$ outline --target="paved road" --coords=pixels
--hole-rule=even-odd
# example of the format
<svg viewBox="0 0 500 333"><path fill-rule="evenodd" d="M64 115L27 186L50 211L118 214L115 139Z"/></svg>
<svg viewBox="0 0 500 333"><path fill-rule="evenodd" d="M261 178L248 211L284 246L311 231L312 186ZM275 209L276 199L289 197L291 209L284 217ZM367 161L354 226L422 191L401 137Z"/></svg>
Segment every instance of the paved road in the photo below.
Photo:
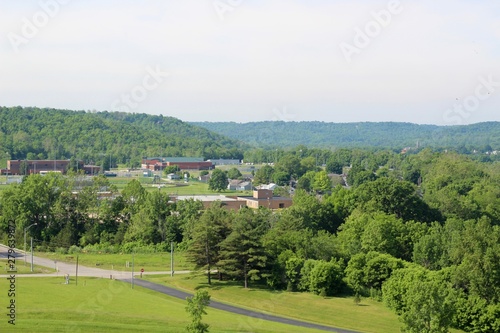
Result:
<svg viewBox="0 0 500 333"><path fill-rule="evenodd" d="M42 266L54 269L57 267L57 272L44 274L16 274L16 277L46 277L63 276L67 274L74 277L76 273L76 265L62 262L54 263L54 260L33 256L33 262L35 265ZM110 270L95 268L79 265L78 270L78 276L85 277L116 278L131 278L131 272L124 271ZM16 266L24 265L24 251L15 248ZM8 247L4 245L0 244L0 258L5 259L7 256ZM159 271L157 272L148 272L147 275L170 274L170 271ZM175 271L175 274L184 274L189 273L189 271ZM27 265L30 265L31 257L28 252L27 261ZM141 274L137 271L133 276L138 276ZM0 279L9 275L0 275Z"/></svg>
<svg viewBox="0 0 500 333"><path fill-rule="evenodd" d="M210 301L210 307L221 310L241 315L252 317L258 319L271 321L301 327L339 333L360 333L354 331L305 322L257 312L214 301ZM134 284L146 288L174 297L179 298L184 300L188 297L193 295L182 291L162 285L139 279L134 279ZM120 280L131 283L131 279L120 279Z"/></svg>

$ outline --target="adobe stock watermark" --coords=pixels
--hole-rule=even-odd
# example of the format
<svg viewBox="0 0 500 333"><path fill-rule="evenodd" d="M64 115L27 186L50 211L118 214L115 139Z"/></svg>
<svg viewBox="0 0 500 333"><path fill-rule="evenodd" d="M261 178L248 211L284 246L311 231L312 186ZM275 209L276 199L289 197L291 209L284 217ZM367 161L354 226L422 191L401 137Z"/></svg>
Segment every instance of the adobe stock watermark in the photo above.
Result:
<svg viewBox="0 0 500 333"><path fill-rule="evenodd" d="M39 34L40 30L47 26L51 19L53 19L60 11L62 5L65 5L72 0L40 0L38 3L41 9L36 12L31 18L23 17L21 26L20 33L9 32L7 36L13 49L17 54L20 50L20 47L27 44Z"/></svg>
<svg viewBox="0 0 500 333"><path fill-rule="evenodd" d="M464 120L468 119L474 111L475 111L480 107L481 103L489 99L496 91L500 85L500 81L496 81L491 73L487 78L480 76L478 79L479 83L474 90L474 93L462 99L461 102L456 102L453 107L446 110L443 115L443 120L448 123L459 125L464 123ZM460 101L458 97L456 101Z"/></svg>
<svg viewBox="0 0 500 333"><path fill-rule="evenodd" d="M114 100L111 106L111 110L117 111L128 112L138 107L140 103L144 101L148 96L150 92L158 88L165 80L170 74L162 71L158 65L154 69L149 66L145 68L147 73L143 78L141 84L135 86L131 89L129 93L124 93L119 97L121 98Z"/></svg>
<svg viewBox="0 0 500 333"><path fill-rule="evenodd" d="M373 19L369 21L364 25L363 29L358 26L354 27L354 35L352 43L342 42L339 45L343 55L347 62L351 63L354 55L359 55L363 49L367 48L375 38L377 38L382 32L387 27L391 24L393 17L402 13L404 8L399 0L390 0L387 5L387 8L379 11L372 11L370 14Z"/></svg>
<svg viewBox="0 0 500 333"><path fill-rule="evenodd" d="M213 6L218 16L221 21L224 21L227 13L232 12L238 7L242 4L243 0L216 0L214 1L213 2Z"/></svg>
<svg viewBox="0 0 500 333"><path fill-rule="evenodd" d="M281 122L286 122L293 121L296 116L288 111L286 106L281 109L275 108L272 111L273 115L269 121L271 121L271 127L269 131L260 131L256 139L257 142L263 144L274 144L277 140L277 134L286 130L284 124Z"/></svg>
<svg viewBox="0 0 500 333"><path fill-rule="evenodd" d="M110 304L113 302L114 297L125 290L125 283L115 280L110 280L107 289L102 289L94 296L87 299L79 305L76 309L77 312L85 316L85 322L91 322L95 320L97 315L102 315ZM74 322L67 325L64 332L71 333L78 333L83 332L78 322Z"/></svg>

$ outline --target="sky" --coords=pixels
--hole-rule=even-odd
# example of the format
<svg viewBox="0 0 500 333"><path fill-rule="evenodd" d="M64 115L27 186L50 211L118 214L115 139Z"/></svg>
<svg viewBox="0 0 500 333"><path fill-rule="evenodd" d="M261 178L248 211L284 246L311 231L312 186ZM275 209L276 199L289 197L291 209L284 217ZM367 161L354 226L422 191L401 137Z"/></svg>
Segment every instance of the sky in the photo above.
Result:
<svg viewBox="0 0 500 333"><path fill-rule="evenodd" d="M500 1L496 0L389 0L251 0L61 0L17 1L0 1L0 106L35 106L78 110L119 111L170 116L186 121L315 121L336 122L393 121L423 124L454 125L500 120Z"/></svg>

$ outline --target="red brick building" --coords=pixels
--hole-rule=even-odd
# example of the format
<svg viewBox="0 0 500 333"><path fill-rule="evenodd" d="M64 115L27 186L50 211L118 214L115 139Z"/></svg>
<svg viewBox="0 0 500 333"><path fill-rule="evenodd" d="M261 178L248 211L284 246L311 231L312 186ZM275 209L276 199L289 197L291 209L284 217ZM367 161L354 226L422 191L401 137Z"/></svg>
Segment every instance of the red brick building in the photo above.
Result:
<svg viewBox="0 0 500 333"><path fill-rule="evenodd" d="M8 160L6 173L7 172L11 175L36 174L48 172L55 172L66 173L70 165L71 161L69 160ZM80 170L84 170L85 174L97 174L100 170L99 166L84 165L83 161L77 161L77 168Z"/></svg>

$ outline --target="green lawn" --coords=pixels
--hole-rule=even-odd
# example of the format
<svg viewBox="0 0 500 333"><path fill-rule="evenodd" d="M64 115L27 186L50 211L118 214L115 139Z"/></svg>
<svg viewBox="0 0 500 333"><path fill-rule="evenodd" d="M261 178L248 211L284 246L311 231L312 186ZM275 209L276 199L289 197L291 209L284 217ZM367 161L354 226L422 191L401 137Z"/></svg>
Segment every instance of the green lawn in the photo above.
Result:
<svg viewBox="0 0 500 333"><path fill-rule="evenodd" d="M112 177L108 178L111 184L115 185L120 192L132 179L137 179L147 191L160 191L172 195L206 195L215 194L238 195L251 195L250 191L243 192L227 191L216 192L208 189L208 184L200 182L199 181L190 179L188 183L182 181L167 181L162 178L162 186L159 190L157 184L153 184L153 177L144 177L141 176L137 177Z"/></svg>
<svg viewBox="0 0 500 333"><path fill-rule="evenodd" d="M0 332L53 332L134 332L184 332L189 319L185 311L186 302L136 286L133 290L130 285L119 281L90 278L80 278L77 287L72 279L69 285L62 284L60 279L52 278L17 278L16 283L16 327L7 324L6 311L7 298L3 298L3 319L0 323ZM307 332L312 333L318 331L267 322L212 309L208 309L203 321L210 325L210 332L289 332L294 333ZM6 291L7 281L1 280L0 289Z"/></svg>
<svg viewBox="0 0 500 333"><path fill-rule="evenodd" d="M371 299L363 298L360 305L356 305L352 297L345 297L325 298L309 293L294 293L282 291L272 291L265 288L250 288L246 290L242 287L241 283L212 281L212 286L207 285L205 276L196 275L180 276L173 277L167 276L150 276L145 279L191 292L201 287L208 288L213 299L227 303L259 311L322 324L365 332L382 333L400 332L400 323L396 315L388 309L381 303Z"/></svg>
<svg viewBox="0 0 500 333"><path fill-rule="evenodd" d="M132 254L106 254L80 253L78 256L79 264L90 267L95 267L103 269L111 269L121 271L130 271L132 263ZM164 253L138 254L134 254L134 268L138 271L143 267L146 272L151 271L170 271L170 252ZM57 261L76 264L77 254L61 254L49 252L35 252L35 255ZM194 270L194 265L187 261L185 254L181 252L174 252L174 271L189 270ZM128 268L125 266L127 261L130 263Z"/></svg>
<svg viewBox="0 0 500 333"><path fill-rule="evenodd" d="M16 259L16 266L17 272L16 270L15 274L24 274L51 273L55 272L55 269L53 269L41 266L34 265L33 270L33 272L31 272L31 267L30 262L26 262L26 266L23 260ZM8 264L7 259L0 259L0 264L3 268L0 274L11 274L13 273L8 271Z"/></svg>
<svg viewBox="0 0 500 333"><path fill-rule="evenodd" d="M157 184L153 184L153 178L151 177L133 176L135 177L112 177L108 178L111 184L115 185L120 192L123 190L128 183L134 179L137 179L147 191L160 191L168 194L172 196L175 195L215 195L219 194L228 195L252 195L251 191L239 192L241 191L226 191L216 192L208 189L208 184L200 182L199 181L190 179L188 183L184 183L184 181L168 182L163 179L162 182L162 186L159 190ZM5 185L5 176L0 176L0 193L11 185Z"/></svg>

